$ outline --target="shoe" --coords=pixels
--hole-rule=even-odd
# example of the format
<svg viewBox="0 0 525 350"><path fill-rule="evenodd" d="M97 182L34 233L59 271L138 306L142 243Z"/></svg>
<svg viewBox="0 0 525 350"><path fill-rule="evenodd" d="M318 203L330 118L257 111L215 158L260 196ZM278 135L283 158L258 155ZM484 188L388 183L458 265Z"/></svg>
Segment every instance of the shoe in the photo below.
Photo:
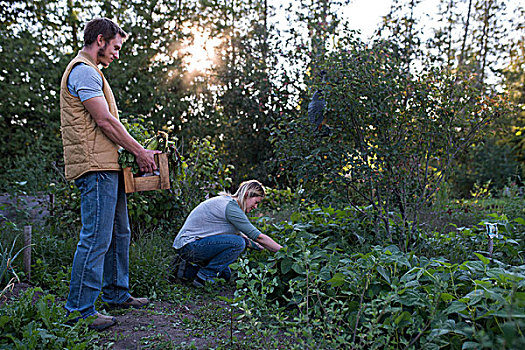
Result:
<svg viewBox="0 0 525 350"><path fill-rule="evenodd" d="M206 281L197 276L196 276L192 282L193 286L200 288L203 288L205 286L206 282Z"/></svg>
<svg viewBox="0 0 525 350"><path fill-rule="evenodd" d="M231 271L229 267L223 270L218 274L218 278L224 279L227 283L231 280Z"/></svg>
<svg viewBox="0 0 525 350"><path fill-rule="evenodd" d="M114 317L110 316L103 315L99 313L93 315L97 317L97 318L93 320L93 321L89 326L88 324L88 328L95 330L100 331L104 330L116 324L117 324L117 320Z"/></svg>
<svg viewBox="0 0 525 350"><path fill-rule="evenodd" d="M169 282L186 284L187 283L191 284L201 267L198 263L187 261L189 260L184 259L178 254L170 266L168 270L168 278Z"/></svg>
<svg viewBox="0 0 525 350"><path fill-rule="evenodd" d="M131 296L130 296L127 301L123 302L124 303L117 304L107 303L108 308L111 309L124 309L133 308L138 309L146 307L149 303L149 299L145 298L135 298Z"/></svg>
<svg viewBox="0 0 525 350"><path fill-rule="evenodd" d="M197 276L193 279L192 285L199 288L203 288L207 285L211 285L215 284L215 281L213 279L205 280Z"/></svg>

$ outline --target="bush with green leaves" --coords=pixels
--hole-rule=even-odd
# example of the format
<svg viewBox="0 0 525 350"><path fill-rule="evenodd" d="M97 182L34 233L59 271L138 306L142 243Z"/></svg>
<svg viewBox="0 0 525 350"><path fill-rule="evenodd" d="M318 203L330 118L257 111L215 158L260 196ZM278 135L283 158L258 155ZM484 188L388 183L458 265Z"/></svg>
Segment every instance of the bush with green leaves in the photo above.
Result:
<svg viewBox="0 0 525 350"><path fill-rule="evenodd" d="M525 345L523 330L525 313L525 275L522 271L525 227L522 219L500 223L500 233L491 258L485 251L476 252L468 243L465 249L470 249L464 260L452 262L439 255L439 250L404 253L395 245L372 246L370 249L346 242L342 235L335 236L330 224L312 222L306 215L304 222L299 217L283 226L275 225L264 227L264 232L284 243L286 248L274 254L258 253L251 260L241 259L235 266L238 275L236 297L243 297L239 305L245 311L243 324L256 324L262 320L264 325L285 328L307 347L336 348L407 349L471 348L482 349L518 349ZM428 244L445 248L446 236L437 236ZM471 241L469 233L459 239ZM463 235L465 231L458 231L457 235ZM349 231L346 238L354 236Z"/></svg>
<svg viewBox="0 0 525 350"><path fill-rule="evenodd" d="M454 195L459 198L469 198L476 184L484 184L490 181L489 193L498 197L505 186L517 182L522 174L521 163L515 159L511 145L487 137L484 141L471 146L466 154L461 156L455 164L450 180Z"/></svg>
<svg viewBox="0 0 525 350"><path fill-rule="evenodd" d="M473 141L482 129L506 110L505 101L498 96L487 96L477 86L473 77L452 76L443 71L429 68L415 74L410 71L400 50L394 43L377 42L370 46L343 34L336 49L319 59L315 68L327 74L312 75L310 86L312 92L321 93L326 105L322 113L330 128L329 132L319 131L306 115L285 117L273 130L273 139L283 168L296 175L308 191L335 196L339 200L358 205L370 205L374 208L376 221L381 221L389 239L406 251L414 244L419 212L434 194L450 170L454 158ZM390 223L392 212L397 212L402 223L394 231Z"/></svg>
<svg viewBox="0 0 525 350"><path fill-rule="evenodd" d="M0 348L21 349L85 349L92 348L92 341L98 338L97 332L88 330L88 320L81 320L73 325L66 324L67 320L75 316L66 317L66 312L62 304L57 301L54 295L50 294L44 295L42 288L34 288L26 291L15 300L8 303L0 308Z"/></svg>

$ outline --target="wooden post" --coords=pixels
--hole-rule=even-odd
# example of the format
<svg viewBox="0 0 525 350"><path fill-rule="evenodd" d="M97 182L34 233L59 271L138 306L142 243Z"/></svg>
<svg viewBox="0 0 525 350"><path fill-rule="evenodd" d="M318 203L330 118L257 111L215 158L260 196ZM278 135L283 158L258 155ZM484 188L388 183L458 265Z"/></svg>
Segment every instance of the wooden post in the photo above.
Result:
<svg viewBox="0 0 525 350"><path fill-rule="evenodd" d="M30 280L31 274L31 252L32 230L32 226L28 225L29 226L24 226L24 247L25 247L23 255L24 270L26 274L28 282Z"/></svg>

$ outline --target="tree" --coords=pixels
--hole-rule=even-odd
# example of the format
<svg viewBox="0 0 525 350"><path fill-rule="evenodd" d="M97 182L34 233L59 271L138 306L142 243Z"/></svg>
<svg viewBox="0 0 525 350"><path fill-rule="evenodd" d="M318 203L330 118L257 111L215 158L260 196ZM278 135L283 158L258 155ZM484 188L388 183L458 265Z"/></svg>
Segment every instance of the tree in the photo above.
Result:
<svg viewBox="0 0 525 350"><path fill-rule="evenodd" d="M403 52L403 56L407 66L411 67L413 61L418 59L422 56L421 43L421 33L418 24L418 20L415 16L414 12L416 8L421 2L421 0L393 0L390 11L387 15L383 17L383 23L377 31L377 36L396 43Z"/></svg>
<svg viewBox="0 0 525 350"><path fill-rule="evenodd" d="M342 42L338 49L328 54L322 67L329 73L325 82L318 79L315 88L324 90L327 103L327 114L334 132L331 136L322 138L303 131L303 121L289 121L289 127L281 129L281 140L277 142L283 163L289 164L308 189L319 187L332 190L329 194L348 193L347 200L358 208L358 204L369 205L374 209L378 235L381 222L388 238L407 250L416 239L419 212L435 193L449 171L457 154L471 143L488 122L504 111L500 99L487 97L472 81L460 81L440 70L429 70L417 75L411 75L404 59L404 50L391 43L379 42L370 48L350 37ZM397 220L394 211L399 215Z"/></svg>
<svg viewBox="0 0 525 350"><path fill-rule="evenodd" d="M11 182L27 180L27 173L36 174L30 185L34 188L45 185L54 172L53 164L61 161L61 145L57 142L59 135L59 120L58 93L62 68L59 49L50 34L53 27L53 16L47 16L57 3L53 1L46 1L30 3L14 1L11 7L3 7L0 13L0 64L2 68L0 74L0 156L3 161L1 173L4 180L10 178ZM5 189L7 180L1 186Z"/></svg>
<svg viewBox="0 0 525 350"><path fill-rule="evenodd" d="M182 5L180 0L149 0L139 2L119 1L121 2L106 1L102 7L102 15L114 19L129 35L121 51L122 59L111 65L105 73L112 86L123 117L130 116L141 116L153 122L156 129L168 127L178 131L181 124L181 115L188 108L185 99L188 90L183 82L183 63L175 49L184 37L179 27L189 16L190 9Z"/></svg>
<svg viewBox="0 0 525 350"><path fill-rule="evenodd" d="M521 166L520 179L523 184L525 176L525 43L525 38L523 37L517 41L515 48L511 53L511 62L504 72L506 78L505 83L505 89L509 93L511 102L515 105L514 112L508 120L508 131L502 139L512 147L515 159Z"/></svg>
<svg viewBox="0 0 525 350"><path fill-rule="evenodd" d="M274 46L277 38L271 34L272 28L268 18L274 9L265 1L243 2L239 1L221 1L210 3L203 3L193 23L221 42L215 49L216 60L210 70L196 75L194 81L194 93L190 107L190 115L182 133L202 137L212 135L216 143L221 146L226 162L233 164L235 168L234 177L236 182L249 178L259 178L264 181L267 171L265 164L272 153L268 138L268 128L275 112L274 103L278 98L275 94L271 69L277 62Z"/></svg>

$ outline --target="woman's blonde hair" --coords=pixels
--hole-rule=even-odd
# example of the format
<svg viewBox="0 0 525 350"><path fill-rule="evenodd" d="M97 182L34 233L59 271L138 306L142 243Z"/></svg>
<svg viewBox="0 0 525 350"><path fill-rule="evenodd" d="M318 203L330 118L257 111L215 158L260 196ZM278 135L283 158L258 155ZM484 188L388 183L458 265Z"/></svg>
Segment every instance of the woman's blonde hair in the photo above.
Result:
<svg viewBox="0 0 525 350"><path fill-rule="evenodd" d="M228 193L224 192L220 193L220 195L230 195L237 200L242 210L246 213L246 199L256 197L265 197L266 194L264 186L257 180L249 180L241 183L238 188L236 192L232 195Z"/></svg>

